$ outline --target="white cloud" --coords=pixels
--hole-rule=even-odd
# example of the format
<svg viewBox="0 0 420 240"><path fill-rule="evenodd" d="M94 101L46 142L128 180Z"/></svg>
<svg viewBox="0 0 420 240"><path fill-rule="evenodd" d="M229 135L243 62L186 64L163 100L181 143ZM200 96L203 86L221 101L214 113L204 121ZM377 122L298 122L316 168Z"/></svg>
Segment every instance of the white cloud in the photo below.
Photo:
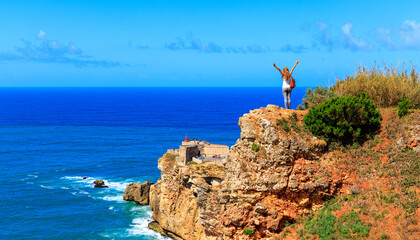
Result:
<svg viewBox="0 0 420 240"><path fill-rule="evenodd" d="M396 49L396 46L394 41L391 35L391 31L389 29L383 28L378 28L376 32L376 39L380 44L388 49Z"/></svg>
<svg viewBox="0 0 420 240"><path fill-rule="evenodd" d="M400 36L403 43L402 43L404 48L413 49L420 49L420 23L416 23L416 21L412 20L407 20L403 22L403 23L400 30Z"/></svg>
<svg viewBox="0 0 420 240"><path fill-rule="evenodd" d="M22 40L23 46L16 46L14 51L0 52L0 62L5 61L30 61L44 63L56 63L71 64L79 67L90 66L109 67L124 66L119 62L90 59L91 57L83 55L81 50L74 43L63 44L57 41L51 40L45 37L46 33L41 29L37 35L37 39L34 43L26 40Z"/></svg>
<svg viewBox="0 0 420 240"><path fill-rule="evenodd" d="M344 25L343 24L342 29L344 43L344 47L348 48L355 51L356 50L372 50L373 48L374 47L365 40L361 38L357 38L353 36L352 31L352 27L353 27L351 23L348 23Z"/></svg>
<svg viewBox="0 0 420 240"><path fill-rule="evenodd" d="M318 30L316 38L320 43L322 45L329 48L330 50L333 46L333 41L330 34L328 24L321 22L317 21L316 24L318 26Z"/></svg>
<svg viewBox="0 0 420 240"><path fill-rule="evenodd" d="M46 33L47 32L45 32L41 30L40 30L38 34L37 33L37 37L40 39L43 39L45 37Z"/></svg>

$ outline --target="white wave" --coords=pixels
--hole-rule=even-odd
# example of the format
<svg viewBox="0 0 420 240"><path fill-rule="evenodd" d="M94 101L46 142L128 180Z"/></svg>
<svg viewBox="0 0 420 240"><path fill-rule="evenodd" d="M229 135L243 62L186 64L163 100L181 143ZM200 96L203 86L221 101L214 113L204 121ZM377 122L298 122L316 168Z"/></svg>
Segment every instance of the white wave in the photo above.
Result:
<svg viewBox="0 0 420 240"><path fill-rule="evenodd" d="M113 201L120 202L124 202L123 198L121 197L123 196L106 196L98 198L106 201Z"/></svg>
<svg viewBox="0 0 420 240"><path fill-rule="evenodd" d="M83 179L85 178L81 176L63 176L65 177L61 177L61 179L71 180L73 181L77 181L81 182L79 181L86 182L91 181L91 178L87 177L84 177L87 179Z"/></svg>
<svg viewBox="0 0 420 240"><path fill-rule="evenodd" d="M103 182L104 180L105 185L112 189L116 190L120 192L124 192L126 187L133 181L128 180L122 181L112 181L99 177L95 178L91 177L71 176L65 176L60 178L63 179L68 180L79 183L83 183L87 186L94 187L93 181L96 179L104 179Z"/></svg>
<svg viewBox="0 0 420 240"><path fill-rule="evenodd" d="M108 210L113 210L115 208L112 206L108 208L110 209Z"/></svg>
<svg viewBox="0 0 420 240"><path fill-rule="evenodd" d="M65 187L61 187L61 189L65 189L66 190L70 188Z"/></svg>
<svg viewBox="0 0 420 240"><path fill-rule="evenodd" d="M33 182L27 182L25 183L33 185L35 183Z"/></svg>
<svg viewBox="0 0 420 240"><path fill-rule="evenodd" d="M151 218L147 218L142 217L138 218L133 219L131 226L130 224L131 227L128 231L129 235L133 235L136 236L140 235L147 236L152 236L156 238L157 239L171 239L166 237L165 237L154 231L148 228L148 224L153 221Z"/></svg>
<svg viewBox="0 0 420 240"><path fill-rule="evenodd" d="M50 189L55 189L53 187L49 187L44 185L40 185L41 188Z"/></svg>
<svg viewBox="0 0 420 240"><path fill-rule="evenodd" d="M148 216L151 216L152 215L152 211L150 210L149 206L146 206L137 205L133 206L130 210L130 211L135 212L143 212L147 213Z"/></svg>
<svg viewBox="0 0 420 240"><path fill-rule="evenodd" d="M105 185L106 185L110 188L114 189L121 192L124 192L126 188L131 182L126 181L118 182L114 182L106 180L104 180Z"/></svg>
<svg viewBox="0 0 420 240"><path fill-rule="evenodd" d="M82 194L88 195L90 193L79 189L76 190L79 190L79 193Z"/></svg>

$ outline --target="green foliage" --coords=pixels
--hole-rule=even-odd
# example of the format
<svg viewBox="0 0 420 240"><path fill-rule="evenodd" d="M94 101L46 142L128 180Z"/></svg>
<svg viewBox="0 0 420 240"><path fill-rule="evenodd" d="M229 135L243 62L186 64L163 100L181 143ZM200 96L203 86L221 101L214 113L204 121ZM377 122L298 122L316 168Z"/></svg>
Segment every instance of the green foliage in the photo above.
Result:
<svg viewBox="0 0 420 240"><path fill-rule="evenodd" d="M369 233L370 227L364 224L363 220L360 217L355 211L351 211L350 213L340 216L337 223L337 228L340 235L348 238L351 239L353 235L363 237L367 237Z"/></svg>
<svg viewBox="0 0 420 240"><path fill-rule="evenodd" d="M370 227L365 224L358 214L353 210L349 213L341 215L337 220L336 216L331 212L336 209L340 206L334 203L339 199L337 198L325 203L324 208L319 211L316 215L310 215L307 220L304 224L304 228L301 232L301 236L306 235L306 239L311 237L308 235L317 235L321 239L331 240L336 239L359 239L367 237L369 233Z"/></svg>
<svg viewBox="0 0 420 240"><path fill-rule="evenodd" d="M297 116L296 112L293 112L289 117L289 121L293 122L297 122L298 118L297 120Z"/></svg>
<svg viewBox="0 0 420 240"><path fill-rule="evenodd" d="M383 233L383 234L380 235L380 239L383 240L390 238L388 236L388 235Z"/></svg>
<svg viewBox="0 0 420 240"><path fill-rule="evenodd" d="M198 163L194 161L191 161L187 163L187 166L193 165L197 165Z"/></svg>
<svg viewBox="0 0 420 240"><path fill-rule="evenodd" d="M276 120L276 124L277 126L281 126L284 131L289 132L290 130L290 128L286 119L283 117L282 119L278 119Z"/></svg>
<svg viewBox="0 0 420 240"><path fill-rule="evenodd" d="M260 150L260 146L258 144L254 143L253 143L251 147L252 150L256 152L258 152Z"/></svg>
<svg viewBox="0 0 420 240"><path fill-rule="evenodd" d="M409 113L409 107L410 109L412 105L410 100L405 98L402 98L398 104L398 115L400 118L403 117Z"/></svg>
<svg viewBox="0 0 420 240"><path fill-rule="evenodd" d="M255 230L251 228L244 228L243 231L244 234L247 235L253 235L255 232Z"/></svg>
<svg viewBox="0 0 420 240"><path fill-rule="evenodd" d="M304 99L302 99L303 103L303 105L299 105L296 110L303 110L311 108L320 104L334 97L338 96L335 91L333 87L327 88L320 86L316 86L316 87L313 91L310 87L306 90L306 94Z"/></svg>
<svg viewBox="0 0 420 240"><path fill-rule="evenodd" d="M345 143L351 143L357 140L364 140L366 136L375 132L380 129L381 117L380 113L376 108L375 103L371 100L366 98L366 95L362 93L360 97L358 98L352 96L344 97L336 97L327 101L322 104L310 109L308 114L304 118L304 123L314 135Z"/></svg>

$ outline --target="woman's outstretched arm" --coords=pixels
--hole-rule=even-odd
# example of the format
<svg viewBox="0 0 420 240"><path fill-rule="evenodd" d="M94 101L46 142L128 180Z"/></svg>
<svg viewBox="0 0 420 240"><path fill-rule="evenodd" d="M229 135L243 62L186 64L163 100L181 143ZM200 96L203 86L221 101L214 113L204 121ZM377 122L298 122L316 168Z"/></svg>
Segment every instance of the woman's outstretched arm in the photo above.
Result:
<svg viewBox="0 0 420 240"><path fill-rule="evenodd" d="M297 60L290 73L291 76L296 66L299 62L299 60Z"/></svg>
<svg viewBox="0 0 420 240"><path fill-rule="evenodd" d="M274 62L273 65L277 70L279 70L282 75L283 75L283 73L280 68L278 68L275 64Z"/></svg>

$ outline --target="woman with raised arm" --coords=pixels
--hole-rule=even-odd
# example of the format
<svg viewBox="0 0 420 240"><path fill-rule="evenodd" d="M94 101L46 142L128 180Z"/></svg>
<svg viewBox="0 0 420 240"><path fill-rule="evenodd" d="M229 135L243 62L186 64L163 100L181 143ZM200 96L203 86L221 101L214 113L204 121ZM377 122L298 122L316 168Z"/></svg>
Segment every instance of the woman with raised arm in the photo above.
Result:
<svg viewBox="0 0 420 240"><path fill-rule="evenodd" d="M283 83L282 88L282 92L283 92L285 108L290 109L291 103L291 92L292 90L290 86L291 78L291 76L296 66L299 62L299 59L295 64L290 72L289 71L289 70L286 66L283 70L283 71L274 64L276 63L273 63L273 66L278 70L279 70L282 75Z"/></svg>

